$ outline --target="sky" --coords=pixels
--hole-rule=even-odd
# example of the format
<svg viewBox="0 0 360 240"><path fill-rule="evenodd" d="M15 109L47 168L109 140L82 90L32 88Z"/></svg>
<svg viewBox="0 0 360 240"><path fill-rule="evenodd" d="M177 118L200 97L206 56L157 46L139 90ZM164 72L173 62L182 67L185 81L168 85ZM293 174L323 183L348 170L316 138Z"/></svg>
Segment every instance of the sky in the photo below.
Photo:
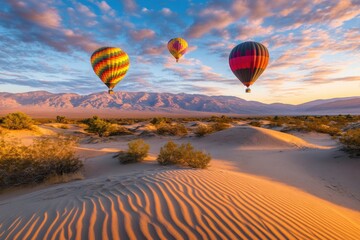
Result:
<svg viewBox="0 0 360 240"><path fill-rule="evenodd" d="M0 9L0 92L10 92L14 93L43 90L55 93L70 93L87 94L106 91L106 87L95 74L90 64L90 56L97 49L103 46L119 47L129 55L130 67L124 79L116 86L115 91L180 93L234 96L248 100L270 103L278 102L296 104L318 99L323 99L354 96L360 96L360 0L178 0L83 0L79 1L71 0L3 0ZM229 67L228 55L235 46L246 41L260 42L268 48L270 59L267 68L252 87L252 94L245 93L245 87L233 74ZM188 51L177 64L167 48L167 42L174 37L185 38L189 45Z"/></svg>

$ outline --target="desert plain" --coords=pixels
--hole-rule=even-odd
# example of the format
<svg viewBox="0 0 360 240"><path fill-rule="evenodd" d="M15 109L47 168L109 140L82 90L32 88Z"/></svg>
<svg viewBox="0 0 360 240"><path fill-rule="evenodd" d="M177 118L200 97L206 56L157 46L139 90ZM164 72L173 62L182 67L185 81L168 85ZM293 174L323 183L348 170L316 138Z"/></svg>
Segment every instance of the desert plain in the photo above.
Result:
<svg viewBox="0 0 360 240"><path fill-rule="evenodd" d="M0 239L347 239L360 239L360 161L341 151L339 143L326 134L293 132L285 133L273 129L251 126L244 122L239 121L231 124L230 128L200 137L190 133L185 136L164 136L149 133L149 122L141 122L126 126L133 131L133 135L102 137L98 137L87 133L81 125L69 124L67 128L62 128L55 124L39 124L37 133L25 130L9 132L7 136L20 138L23 142L29 144L35 139L43 135L55 135L59 133L77 136L80 140L75 152L84 163L79 180L53 184L45 183L37 185L7 189L0 194ZM213 157L207 169L196 169L177 165L163 166L158 164L156 159L161 147L170 140L178 144L190 142L196 149L204 150ZM140 138L150 145L150 153L143 163L121 164L114 157L121 150L125 150L129 141ZM194 126L200 122L188 122L186 127Z"/></svg>

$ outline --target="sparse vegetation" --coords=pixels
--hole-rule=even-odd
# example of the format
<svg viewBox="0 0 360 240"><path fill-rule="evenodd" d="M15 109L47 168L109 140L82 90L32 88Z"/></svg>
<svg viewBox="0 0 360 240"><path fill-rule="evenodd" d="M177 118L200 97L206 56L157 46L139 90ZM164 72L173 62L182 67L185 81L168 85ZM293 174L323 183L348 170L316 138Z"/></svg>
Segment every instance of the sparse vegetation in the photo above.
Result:
<svg viewBox="0 0 360 240"><path fill-rule="evenodd" d="M79 158L75 156L74 148L76 145L76 139L60 136L56 138L44 138L36 139L32 145L28 146L22 144L18 141L11 139L10 140L0 139L0 187L7 187L41 182L52 176L73 173L79 170L83 164Z"/></svg>
<svg viewBox="0 0 360 240"><path fill-rule="evenodd" d="M161 165L177 164L187 166L194 168L206 168L211 160L211 155L204 152L196 150L194 148L190 143L178 145L171 141L167 142L160 150L157 160Z"/></svg>
<svg viewBox="0 0 360 240"><path fill-rule="evenodd" d="M179 123L176 123L170 124L162 122L162 123L156 125L156 130L157 134L162 135L180 136L184 136L188 133L186 128L183 124Z"/></svg>
<svg viewBox="0 0 360 240"><path fill-rule="evenodd" d="M200 137L204 136L213 132L213 130L210 126L203 124L199 124L195 130L194 131L195 135L199 137Z"/></svg>
<svg viewBox="0 0 360 240"><path fill-rule="evenodd" d="M150 147L149 145L145 143L143 139L138 139L136 140L130 141L128 144L128 150L126 151L120 151L117 157L118 157L119 162L124 164L127 163L140 162L144 160L148 155L148 154Z"/></svg>
<svg viewBox="0 0 360 240"><path fill-rule="evenodd" d="M109 131L111 127L111 124L101 119L97 116L92 116L94 117L86 120L85 121L85 122L88 126L87 131L90 132L98 134L98 136L102 137L104 136L108 136Z"/></svg>
<svg viewBox="0 0 360 240"><path fill-rule="evenodd" d="M343 145L345 150L346 150L354 154L355 155L360 156L360 129L358 128L356 129L351 129L345 132L339 139L340 141Z"/></svg>
<svg viewBox="0 0 360 240"><path fill-rule="evenodd" d="M151 124L156 125L162 124L164 123L168 123L172 122L168 119L164 117L157 117L153 118L150 122Z"/></svg>
<svg viewBox="0 0 360 240"><path fill-rule="evenodd" d="M223 122L215 122L215 123L208 125L203 124L199 124L197 128L196 128L194 132L196 136L201 137L214 132L221 131L230 127L231 125L227 123Z"/></svg>
<svg viewBox="0 0 360 240"><path fill-rule="evenodd" d="M360 116L344 115L339 115L335 116L291 116L293 117L285 116L276 116L270 120L271 122L268 127L283 127L282 131L286 132L291 131L299 131L310 132L310 131L328 134L332 136L340 136L343 128L352 123L356 122L360 120Z"/></svg>
<svg viewBox="0 0 360 240"><path fill-rule="evenodd" d="M58 123L68 123L68 121L65 116L56 116L56 120L54 120Z"/></svg>
<svg viewBox="0 0 360 240"><path fill-rule="evenodd" d="M257 127L261 127L261 123L258 121L252 121L248 123L249 125Z"/></svg>
<svg viewBox="0 0 360 240"><path fill-rule="evenodd" d="M28 129L31 130L33 125L33 120L29 116L24 113L20 112L15 112L17 113L11 113L5 116L2 120L2 127L9 129L14 130Z"/></svg>
<svg viewBox="0 0 360 240"><path fill-rule="evenodd" d="M132 134L126 127L118 125L119 124L113 124L105 120L101 119L97 116L93 116L93 118L87 119L83 121L84 123L88 125L88 128L85 130L89 132L98 134L98 136L103 137L119 135L125 135Z"/></svg>

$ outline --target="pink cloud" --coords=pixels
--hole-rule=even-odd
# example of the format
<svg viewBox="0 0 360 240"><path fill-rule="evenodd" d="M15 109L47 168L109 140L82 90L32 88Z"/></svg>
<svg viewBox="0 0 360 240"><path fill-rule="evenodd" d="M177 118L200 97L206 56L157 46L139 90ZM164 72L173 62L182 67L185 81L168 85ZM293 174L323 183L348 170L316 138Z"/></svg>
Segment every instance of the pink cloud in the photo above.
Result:
<svg viewBox="0 0 360 240"><path fill-rule="evenodd" d="M40 26L47 28L58 28L61 24L61 20L62 20L58 12L55 8L49 8L47 7L42 4L37 4L34 8L34 4L32 2L26 3L19 1L14 1L10 2L16 14L18 14L20 17L32 22L33 23Z"/></svg>
<svg viewBox="0 0 360 240"><path fill-rule="evenodd" d="M111 10L111 8L107 3L106 1L102 1L98 3L99 8L103 11L106 12L107 12Z"/></svg>
<svg viewBox="0 0 360 240"><path fill-rule="evenodd" d="M137 8L137 4L136 4L135 0L122 0L123 2L123 4L126 10L129 11L133 11Z"/></svg>
<svg viewBox="0 0 360 240"><path fill-rule="evenodd" d="M81 13L87 17L92 18L96 17L96 14L91 11L88 7L80 3L77 3L76 6L76 10Z"/></svg>
<svg viewBox="0 0 360 240"><path fill-rule="evenodd" d="M130 31L130 34L133 39L137 41L141 41L141 40L154 38L155 34L155 32L153 30L149 29L142 29L140 30L136 30Z"/></svg>
<svg viewBox="0 0 360 240"><path fill-rule="evenodd" d="M164 44L165 45L158 46L146 47L144 50L144 54L155 55L160 55L164 53L164 52L168 50L167 49L166 45Z"/></svg>

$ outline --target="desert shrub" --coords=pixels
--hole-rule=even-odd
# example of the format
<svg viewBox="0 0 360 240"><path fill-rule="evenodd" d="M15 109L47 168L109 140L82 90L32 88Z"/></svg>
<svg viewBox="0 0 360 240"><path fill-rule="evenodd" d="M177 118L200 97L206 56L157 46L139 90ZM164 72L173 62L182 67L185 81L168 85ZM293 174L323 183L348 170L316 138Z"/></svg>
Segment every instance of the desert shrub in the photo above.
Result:
<svg viewBox="0 0 360 240"><path fill-rule="evenodd" d="M3 120L1 121L3 122L2 125L4 128L12 129L13 130L28 129L32 129L33 121L29 116L24 113L20 112L15 112L17 113L11 113L5 116Z"/></svg>
<svg viewBox="0 0 360 240"><path fill-rule="evenodd" d="M355 153L356 155L360 155L360 129L358 128L356 129L351 129L345 132L339 139L340 141L343 145L345 150L348 150Z"/></svg>
<svg viewBox="0 0 360 240"><path fill-rule="evenodd" d="M163 135L180 136L184 136L188 133L186 128L185 125L179 123L171 124L165 123L161 123L156 126L156 131L159 135Z"/></svg>
<svg viewBox="0 0 360 240"><path fill-rule="evenodd" d="M72 173L78 171L83 165L80 159L75 156L76 139L72 138L60 136L56 138L42 138L34 140L33 144L28 146L22 144L18 141L14 140L10 140L0 139L0 186L5 187L41 182L51 176Z"/></svg>
<svg viewBox="0 0 360 240"><path fill-rule="evenodd" d="M54 120L58 123L67 123L68 122L65 116L56 116L56 120Z"/></svg>
<svg viewBox="0 0 360 240"><path fill-rule="evenodd" d="M162 123L167 123L171 122L170 120L164 117L157 117L153 118L150 122L151 124L155 125L164 124Z"/></svg>
<svg viewBox="0 0 360 240"><path fill-rule="evenodd" d="M87 131L90 132L98 134L100 137L107 136L109 135L109 131L111 130L112 125L104 120L103 120L96 116L93 116L93 118L88 119L84 122L88 125Z"/></svg>
<svg viewBox="0 0 360 240"><path fill-rule="evenodd" d="M111 136L124 135L128 135L133 134L132 132L125 127L117 124L112 124L108 130L108 135Z"/></svg>
<svg viewBox="0 0 360 240"><path fill-rule="evenodd" d="M229 124L225 122L215 122L217 123L213 123L211 126L211 127L213 131L214 132L221 131L230 127L230 124Z"/></svg>
<svg viewBox="0 0 360 240"><path fill-rule="evenodd" d="M210 125L201 124L196 128L194 132L196 136L201 137L214 132L220 131L226 129L230 127L230 124L222 122L216 122Z"/></svg>
<svg viewBox="0 0 360 240"><path fill-rule="evenodd" d="M196 150L194 148L190 143L178 145L171 141L167 142L160 150L157 160L161 165L177 164L191 167L196 168L206 168L211 160L211 155L204 152Z"/></svg>
<svg viewBox="0 0 360 240"><path fill-rule="evenodd" d="M222 117L215 116L211 116L210 120L208 120L212 122L225 123L229 123L233 122L233 119L230 117L228 117L224 115L220 116Z"/></svg>
<svg viewBox="0 0 360 240"><path fill-rule="evenodd" d="M150 147L149 145L145 143L143 139L139 139L131 141L128 144L128 150L126 151L120 151L118 155L118 159L120 163L125 163L140 162L144 160L148 155L148 154Z"/></svg>
<svg viewBox="0 0 360 240"><path fill-rule="evenodd" d="M199 124L201 125L198 125L194 131L194 132L196 136L200 137L204 136L213 132L213 130L210 126L203 124Z"/></svg>
<svg viewBox="0 0 360 240"><path fill-rule="evenodd" d="M252 121L248 123L249 125L257 127L261 127L261 123L258 121Z"/></svg>

